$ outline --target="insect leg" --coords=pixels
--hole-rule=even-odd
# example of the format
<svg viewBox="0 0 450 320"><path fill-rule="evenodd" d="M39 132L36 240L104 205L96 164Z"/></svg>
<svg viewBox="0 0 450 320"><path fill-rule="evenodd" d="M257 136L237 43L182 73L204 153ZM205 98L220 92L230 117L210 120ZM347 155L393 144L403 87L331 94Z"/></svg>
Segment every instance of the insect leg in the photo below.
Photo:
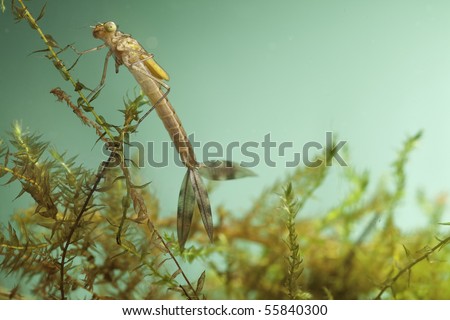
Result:
<svg viewBox="0 0 450 320"><path fill-rule="evenodd" d="M113 53L111 50L109 50L105 58L102 76L101 80L98 86L89 94L87 98L88 100L97 95L99 92L103 87L106 80L107 71L108 63L109 59Z"/></svg>
<svg viewBox="0 0 450 320"><path fill-rule="evenodd" d="M69 72L75 66L81 57L82 55L95 51L103 49L107 45L103 44L93 48L82 51L78 51L71 43L61 50L59 51L61 52L65 51L67 48L71 48L78 56L78 57L72 65L68 69Z"/></svg>
<svg viewBox="0 0 450 320"><path fill-rule="evenodd" d="M82 55L99 50L100 50L106 47L106 44L103 44L96 47L89 49L81 51L79 51L72 45L67 45L66 47L70 47L76 54L81 56ZM65 50L67 48L64 48L64 49Z"/></svg>

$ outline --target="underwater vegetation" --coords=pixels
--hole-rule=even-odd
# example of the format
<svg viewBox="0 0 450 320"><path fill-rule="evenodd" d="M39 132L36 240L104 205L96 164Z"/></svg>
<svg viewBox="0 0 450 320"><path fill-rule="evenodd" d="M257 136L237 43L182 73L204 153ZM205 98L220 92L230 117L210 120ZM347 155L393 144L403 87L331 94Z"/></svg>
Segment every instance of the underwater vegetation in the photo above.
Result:
<svg viewBox="0 0 450 320"><path fill-rule="evenodd" d="M314 199L316 190L325 185L331 168L325 160L320 166L295 168L266 188L247 211L236 213L221 205L214 210L214 240L212 244L204 231L197 207L190 229L190 238L183 250L176 238L177 216L161 216L157 196L139 179L139 167L124 165L127 161L134 165L133 160L124 158L123 147L137 128L146 100L142 94L125 100L122 125L112 124L96 112L93 103L101 91L92 95L83 83L74 80L71 74L72 67L66 67L59 54L68 49L59 47L55 40L40 29L38 23L45 13L45 6L35 19L21 0L11 1L11 10L18 21L26 20L47 46L42 51L78 96L75 102L62 88L54 88L51 93L86 126L108 147L110 157L93 170L82 165L83 154L76 156L60 152L40 136L24 129L16 122L0 141L0 177L4 185L21 184L19 196L27 194L35 201L32 206L11 214L10 223L0 228L0 276L16 277L17 285L9 288L0 281L0 297L6 299L369 299L450 299L449 275L450 259L448 223L442 220L446 207L445 198L430 199L423 193L418 194L417 199L429 222L413 233L405 233L394 221L399 205L405 197L407 178L407 162L423 133L419 132L403 141L392 164L390 182L385 183L369 180L369 172L359 172L349 167L344 169L345 196L335 205L312 216L305 205ZM334 149L330 148L317 158L329 159Z"/></svg>

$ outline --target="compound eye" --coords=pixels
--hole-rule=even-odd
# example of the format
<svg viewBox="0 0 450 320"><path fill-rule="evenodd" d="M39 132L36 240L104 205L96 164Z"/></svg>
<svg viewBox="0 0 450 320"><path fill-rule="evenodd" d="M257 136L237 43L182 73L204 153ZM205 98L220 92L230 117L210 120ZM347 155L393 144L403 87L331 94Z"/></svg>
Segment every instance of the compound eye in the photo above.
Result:
<svg viewBox="0 0 450 320"><path fill-rule="evenodd" d="M111 21L110 22L106 22L104 25L104 27L106 31L111 33L116 31L117 29L117 27L115 23Z"/></svg>

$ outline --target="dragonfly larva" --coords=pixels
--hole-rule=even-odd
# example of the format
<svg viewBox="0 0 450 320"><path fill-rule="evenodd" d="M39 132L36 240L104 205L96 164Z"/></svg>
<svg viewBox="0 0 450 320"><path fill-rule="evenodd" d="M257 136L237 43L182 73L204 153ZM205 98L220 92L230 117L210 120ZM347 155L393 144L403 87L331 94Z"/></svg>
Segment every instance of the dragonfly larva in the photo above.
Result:
<svg viewBox="0 0 450 320"><path fill-rule="evenodd" d="M192 146L178 116L169 101L167 95L170 88L164 81L168 81L169 77L165 70L157 64L152 55L145 50L133 37L118 30L117 26L113 21L97 24L93 29L93 36L103 41L110 50L107 57L114 55L117 70L120 65L124 65L134 77L158 114L170 136L183 163L188 169L182 183L179 196L177 216L177 230L180 247L183 248L188 236L190 228L195 205L197 202L204 226L211 241L213 237L213 226L211 209L207 191L200 175L213 180L228 180L253 175L251 171L228 161L216 161L201 163L197 162ZM103 83L106 72L104 71L102 81Z"/></svg>

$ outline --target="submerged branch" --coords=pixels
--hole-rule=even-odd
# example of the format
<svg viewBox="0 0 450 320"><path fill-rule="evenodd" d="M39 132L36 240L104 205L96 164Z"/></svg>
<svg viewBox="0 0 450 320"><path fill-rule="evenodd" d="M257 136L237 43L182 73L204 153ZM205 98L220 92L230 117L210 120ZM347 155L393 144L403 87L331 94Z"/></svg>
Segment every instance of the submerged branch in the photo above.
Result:
<svg viewBox="0 0 450 320"><path fill-rule="evenodd" d="M66 103L73 111L84 124L95 129L97 134L103 142L108 142L101 130L103 128L102 127L84 115L82 109L79 108L72 103L70 99L70 96L66 93L60 88L55 88L50 91L50 93L51 93L57 97L58 101L65 101Z"/></svg>
<svg viewBox="0 0 450 320"><path fill-rule="evenodd" d="M438 244L431 248L425 253L421 256L415 259L405 266L405 267L398 271L398 273L393 277L382 287L380 291L374 299L377 300L381 299L382 294L387 290L387 289L392 288L393 284L404 274L407 272L411 271L412 268L417 264L422 261L426 259L432 254L439 250L445 246L449 243L450 243L450 236L449 236L444 239L440 240Z"/></svg>
<svg viewBox="0 0 450 320"><path fill-rule="evenodd" d="M107 161L102 164L98 174L96 175L96 179L94 183L92 188L86 198L84 203L79 212L74 223L71 228L69 233L67 237L67 240L63 248L61 256L60 277L60 289L61 299L64 300L65 298L64 282L65 270L65 261L69 246L70 246L73 234L74 234L79 224L84 213L87 211L89 202L90 202L95 192L105 173L105 171L109 164L114 158L115 155L113 149Z"/></svg>

